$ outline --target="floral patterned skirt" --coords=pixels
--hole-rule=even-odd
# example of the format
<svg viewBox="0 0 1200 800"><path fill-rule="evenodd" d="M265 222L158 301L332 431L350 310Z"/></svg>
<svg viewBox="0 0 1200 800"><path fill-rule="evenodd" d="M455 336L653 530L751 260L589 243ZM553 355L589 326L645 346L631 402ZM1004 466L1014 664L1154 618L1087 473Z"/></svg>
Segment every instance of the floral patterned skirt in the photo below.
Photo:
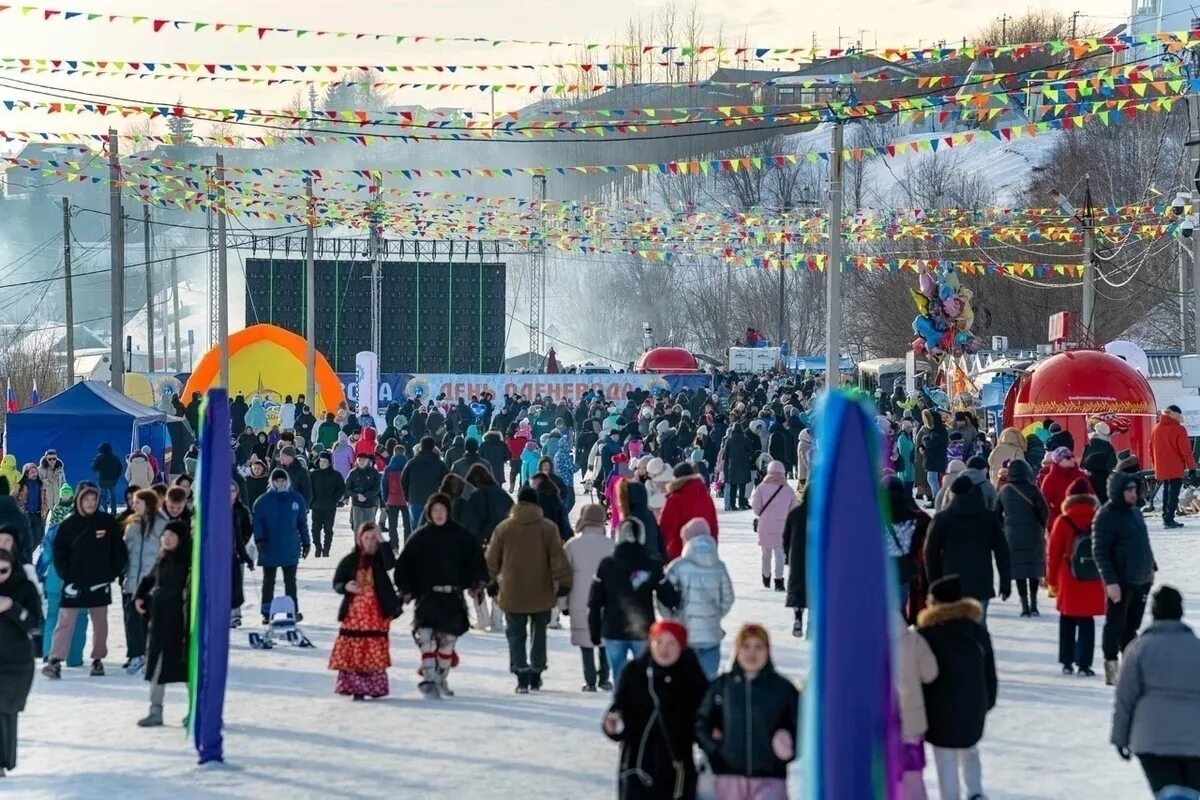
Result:
<svg viewBox="0 0 1200 800"><path fill-rule="evenodd" d="M371 672L359 672L342 670L338 672L334 690L336 694L350 696L383 697L389 695L389 690L387 673L383 670Z"/></svg>
<svg viewBox="0 0 1200 800"><path fill-rule="evenodd" d="M361 592L355 595L335 641L329 660L329 669L345 672L369 673L384 672L391 664L388 631L391 622L383 616L371 586L364 586Z"/></svg>

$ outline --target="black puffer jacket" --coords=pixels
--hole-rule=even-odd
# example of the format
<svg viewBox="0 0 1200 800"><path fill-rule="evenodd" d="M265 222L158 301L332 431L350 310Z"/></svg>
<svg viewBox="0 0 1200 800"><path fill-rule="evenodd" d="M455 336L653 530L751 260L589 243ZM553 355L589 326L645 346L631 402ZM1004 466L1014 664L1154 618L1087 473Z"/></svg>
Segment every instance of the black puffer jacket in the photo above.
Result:
<svg viewBox="0 0 1200 800"><path fill-rule="evenodd" d="M473 537L461 526L452 521L442 526L426 524L415 531L400 553L395 570L395 584L401 592L412 597L416 603L413 622L413 628L428 627L438 632L460 636L470 628L463 591L482 587L487 578L487 570L482 553Z"/></svg>
<svg viewBox="0 0 1200 800"><path fill-rule="evenodd" d="M1009 468L1009 482L998 492L998 508L1002 521L1004 534L1010 550L1012 577L1023 579L1039 579L1046 576L1046 529L1049 513L1045 500L1034 482L1032 468L1022 460L1018 459L1011 462Z"/></svg>
<svg viewBox="0 0 1200 800"><path fill-rule="evenodd" d="M97 478L99 485L103 488L114 488L121 478L124 470L121 460L114 454L110 443L104 442L99 445L97 454L94 458L91 467Z"/></svg>
<svg viewBox="0 0 1200 800"><path fill-rule="evenodd" d="M799 698L799 692L792 683L775 671L769 660L763 670L750 680L735 661L729 671L718 676L710 686L698 712L695 724L695 738L709 759L715 774L762 778L786 778L788 762L777 758L770 742L779 730L787 731L795 744ZM717 730L721 735L719 739L713 735Z"/></svg>
<svg viewBox="0 0 1200 800"><path fill-rule="evenodd" d="M981 624L982 610L977 600L967 598L953 603L933 605L923 610L918 617L918 631L932 649L938 665L938 678L923 687L928 729L924 739L936 747L959 749L973 747L982 737L987 713L994 707L997 695L997 680L994 657L990 636Z"/></svg>
<svg viewBox="0 0 1200 800"><path fill-rule="evenodd" d="M1157 567L1143 515L1137 507L1128 505L1123 497L1127 486L1138 484L1135 476L1124 473L1115 473L1110 478L1108 486L1109 499L1096 514L1092 528L1093 554L1105 584L1138 585L1151 583Z"/></svg>
<svg viewBox="0 0 1200 800"><path fill-rule="evenodd" d="M511 458L509 451L504 442L503 437L499 431L488 431L484 436L478 455L488 463L494 479L500 484L504 479L504 468Z"/></svg>
<svg viewBox="0 0 1200 800"><path fill-rule="evenodd" d="M725 482L729 484L742 484L750 482L752 448L744 432L740 427L734 427L724 445L724 462L723 466Z"/></svg>
<svg viewBox="0 0 1200 800"><path fill-rule="evenodd" d="M380 504L380 495L381 487L380 474L372 465L364 468L354 467L346 478L346 492L351 501L352 506L358 508L377 508ZM359 495L366 499L359 500Z"/></svg>
<svg viewBox="0 0 1200 800"><path fill-rule="evenodd" d="M315 511L331 511L336 509L338 503L344 499L346 494L346 481L336 469L330 466L315 469L310 472L310 482L312 493L312 501L309 507ZM262 490L266 490L265 483Z"/></svg>
<svg viewBox="0 0 1200 800"><path fill-rule="evenodd" d="M790 511L785 523L784 536L784 548L788 556L788 573L786 599L786 607L794 609L807 609L806 566L807 540L807 520L808 512L807 493L801 503Z"/></svg>
<svg viewBox="0 0 1200 800"><path fill-rule="evenodd" d="M510 495L497 485L486 485L477 488L470 496L468 501L472 508L478 526L474 532L479 540L480 546L485 548L495 528L508 517L514 503Z"/></svg>
<svg viewBox="0 0 1200 800"><path fill-rule="evenodd" d="M401 480L405 496L410 504L424 505L433 494L437 492L443 479L450 471L434 451L421 451L408 462L402 474Z"/></svg>
<svg viewBox="0 0 1200 800"><path fill-rule="evenodd" d="M925 562L928 579L931 584L945 575L956 574L960 576L964 596L987 601L996 595L992 567L993 557L1000 577L1000 594L1005 597L1011 593L1011 570L1009 548L997 514L988 509L977 486L967 494L955 496L948 508L936 514L930 527L925 546Z"/></svg>
<svg viewBox="0 0 1200 800"><path fill-rule="evenodd" d="M179 683L188 681L188 635L190 628L188 621L188 595L190 570L192 557L190 537L183 536L176 550L162 554L152 571L142 580L137 589L136 597L142 600L147 611L148 633L146 656L146 680L155 680L159 683Z"/></svg>
<svg viewBox="0 0 1200 800"><path fill-rule="evenodd" d="M673 584L663 578L662 563L649 557L641 543L626 541L617 545L612 555L605 558L599 564L589 595L589 628L592 641L597 643L604 639L646 641L650 624L655 621L654 601L656 594L660 603L669 609L677 607L680 595Z"/></svg>
<svg viewBox="0 0 1200 800"><path fill-rule="evenodd" d="M128 554L120 527L113 516L100 511L85 516L80 511L80 499L90 491L94 496L97 490L90 488L77 492L74 512L60 523L53 545L54 565L63 582L62 608L87 608L110 605L111 599L111 584L125 570Z"/></svg>

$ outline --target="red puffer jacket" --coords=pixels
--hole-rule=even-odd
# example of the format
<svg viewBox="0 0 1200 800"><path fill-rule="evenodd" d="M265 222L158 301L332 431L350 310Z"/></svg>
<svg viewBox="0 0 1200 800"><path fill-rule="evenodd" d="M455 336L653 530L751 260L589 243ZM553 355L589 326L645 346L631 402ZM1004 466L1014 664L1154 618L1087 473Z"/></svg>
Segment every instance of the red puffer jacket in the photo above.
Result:
<svg viewBox="0 0 1200 800"><path fill-rule="evenodd" d="M669 486L669 493L659 521L660 533L668 562L681 556L683 546L681 531L686 523L695 518L702 518L706 520L714 539L718 538L718 525L715 505L701 475L692 475L673 481Z"/></svg>
<svg viewBox="0 0 1200 800"><path fill-rule="evenodd" d="M1082 533L1090 533L1092 521L1098 508L1097 499L1091 495L1074 495L1066 498L1062 505L1062 512L1053 524L1048 544L1047 567L1047 583L1057 591L1056 606L1062 616L1081 617L1091 617L1103 615L1106 609L1105 593L1102 579L1082 581L1072 575L1070 565L1076 537Z"/></svg>
<svg viewBox="0 0 1200 800"><path fill-rule="evenodd" d="M1068 468L1055 464L1049 470L1039 484L1039 488L1046 502L1050 515L1047 525L1051 528L1057 518L1062 512L1063 504L1069 493L1071 485L1080 478L1087 480L1087 475L1075 465Z"/></svg>
<svg viewBox="0 0 1200 800"><path fill-rule="evenodd" d="M1153 428L1150 439L1151 457L1156 479L1162 481L1183 478L1185 470L1196 469L1197 465L1187 431L1182 423L1180 415L1167 409Z"/></svg>

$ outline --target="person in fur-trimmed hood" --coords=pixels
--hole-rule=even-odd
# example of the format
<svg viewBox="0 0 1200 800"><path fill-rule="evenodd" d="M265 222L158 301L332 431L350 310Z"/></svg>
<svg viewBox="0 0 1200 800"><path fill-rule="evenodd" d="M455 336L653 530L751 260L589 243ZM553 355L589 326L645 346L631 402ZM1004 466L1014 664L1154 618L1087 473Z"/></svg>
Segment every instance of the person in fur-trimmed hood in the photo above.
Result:
<svg viewBox="0 0 1200 800"><path fill-rule="evenodd" d="M1078 675L1091 677L1095 640L1095 617L1105 614L1106 606L1104 585L1102 579L1082 580L1073 575L1071 564L1077 538L1086 535L1090 543L1092 523L1100 505L1087 480L1076 480L1062 505L1062 513L1051 527L1046 565L1047 586L1056 593L1056 605L1060 614L1059 631L1059 658L1064 674L1071 674L1078 667Z"/></svg>
<svg viewBox="0 0 1200 800"><path fill-rule="evenodd" d="M683 548L682 527L693 518L702 518L708 523L710 534L714 540L718 540L718 523L715 505L701 475L695 473L690 464L685 463L677 466L674 471L675 479L669 484L667 500L659 520L660 533L668 562L680 556Z"/></svg>
<svg viewBox="0 0 1200 800"><path fill-rule="evenodd" d="M938 677L923 687L928 726L925 739L932 746L942 797L959 797L960 774L968 797L983 797L982 774L977 746L983 735L987 713L996 705L997 680L994 656L990 637L981 623L983 611L978 601L963 595L963 588L957 575L948 575L930 585L930 604L918 616L918 630L929 645L937 661Z"/></svg>

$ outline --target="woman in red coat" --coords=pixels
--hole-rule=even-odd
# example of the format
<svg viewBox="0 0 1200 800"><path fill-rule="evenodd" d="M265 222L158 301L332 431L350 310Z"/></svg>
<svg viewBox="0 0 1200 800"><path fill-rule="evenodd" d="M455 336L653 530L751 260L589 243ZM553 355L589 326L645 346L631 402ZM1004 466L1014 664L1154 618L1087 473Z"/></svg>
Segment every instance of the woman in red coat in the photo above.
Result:
<svg viewBox="0 0 1200 800"><path fill-rule="evenodd" d="M1080 676L1094 676L1091 666L1093 658L1095 631L1094 617L1104 615L1106 610L1105 591L1102 579L1081 580L1072 575L1071 564L1077 536L1090 536L1092 521L1099 506L1088 479L1082 478L1073 483L1061 505L1061 513L1053 524L1048 545L1047 582L1057 593L1056 604L1060 614L1059 631L1059 658L1064 674L1072 674L1076 667Z"/></svg>
<svg viewBox="0 0 1200 800"><path fill-rule="evenodd" d="M718 527L716 509L702 476L695 473L690 464L685 462L676 466L674 472L675 480L669 484L667 499L659 520L660 535L668 562L681 556L683 547L682 527L693 518L703 518L708 524L710 533L715 541L718 537Z"/></svg>
<svg viewBox="0 0 1200 800"><path fill-rule="evenodd" d="M1073 484L1080 479L1086 480L1086 474L1078 466L1071 451L1064 446L1056 449L1050 454L1053 460L1049 470L1039 483L1039 488L1045 500L1050 513L1047 527L1052 527L1056 519L1060 515L1063 503L1071 491Z"/></svg>

